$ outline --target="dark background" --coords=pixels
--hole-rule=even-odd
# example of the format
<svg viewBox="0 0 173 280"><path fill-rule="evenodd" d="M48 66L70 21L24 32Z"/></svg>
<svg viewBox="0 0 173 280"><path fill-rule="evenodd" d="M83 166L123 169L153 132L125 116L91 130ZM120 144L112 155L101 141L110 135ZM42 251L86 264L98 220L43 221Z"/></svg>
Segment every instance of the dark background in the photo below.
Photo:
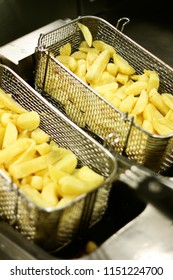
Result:
<svg viewBox="0 0 173 280"><path fill-rule="evenodd" d="M114 0L64 0L60 1L56 0L50 0L46 1L42 0L0 0L0 47L34 30L58 19L74 19L80 15L96 15L104 18L114 25L116 25L118 19L122 17L127 17L130 19L130 23L124 28L124 33L157 56L170 66L173 66L173 26L171 6L171 1L166 0L161 2L148 0L142 1L132 0L134 1L122 0L118 1Z"/></svg>

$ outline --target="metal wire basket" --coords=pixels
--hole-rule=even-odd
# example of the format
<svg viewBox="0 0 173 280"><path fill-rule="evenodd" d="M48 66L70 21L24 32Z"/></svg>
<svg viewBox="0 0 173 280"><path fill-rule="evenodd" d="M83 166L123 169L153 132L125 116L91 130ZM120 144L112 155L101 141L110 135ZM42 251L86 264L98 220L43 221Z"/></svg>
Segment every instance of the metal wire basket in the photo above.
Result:
<svg viewBox="0 0 173 280"><path fill-rule="evenodd" d="M36 58L37 62L35 76L35 88L79 126L90 130L97 134L104 139L112 132L118 137L119 141L116 141L115 150L118 154L123 155L159 173L164 174L173 163L173 139L172 135L166 136L161 136L150 133L144 130L129 117L117 109L85 83L54 58L59 54L60 47L69 42L72 47L72 51L76 51L83 38L76 23L80 22L88 26L93 36L93 40L102 40L115 48L117 52L122 56L136 69L136 73L140 74L145 69L155 70L159 74L160 80L160 93L165 92L172 93L173 83L173 69L136 43L113 26L103 19L93 16L84 16L78 18L55 30L46 34L41 34L38 43L36 50Z"/></svg>
<svg viewBox="0 0 173 280"><path fill-rule="evenodd" d="M1 169L0 174L0 215L1 219L6 220L25 236L47 250L54 250L63 247L73 240L75 236L89 228L101 219L106 209L112 181L114 180L117 170L117 164L115 159L110 152L72 122L42 97L13 71L6 66L0 65L0 87L6 92L12 95L15 100L27 110L34 110L39 113L41 120L40 127L49 134L52 139L60 146L71 150L76 156L78 160L78 166L88 165L89 167L105 177L105 181L103 185L92 191L87 194L84 194L75 199L68 205L58 209L54 208L42 208L31 202L11 180Z"/></svg>

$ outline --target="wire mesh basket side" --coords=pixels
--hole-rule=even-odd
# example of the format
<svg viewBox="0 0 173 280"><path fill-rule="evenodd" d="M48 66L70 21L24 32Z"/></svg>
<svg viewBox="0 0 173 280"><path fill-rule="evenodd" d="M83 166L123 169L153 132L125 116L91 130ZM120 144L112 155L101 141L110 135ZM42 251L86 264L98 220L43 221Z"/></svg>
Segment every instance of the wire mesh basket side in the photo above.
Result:
<svg viewBox="0 0 173 280"><path fill-rule="evenodd" d="M72 241L76 238L83 236L88 229L101 219L104 214L106 210L111 186L107 184L107 186L102 187L95 191L90 193L82 199L77 199L68 207L66 207L52 211L46 211L33 205L33 203L27 200L23 194L19 194L17 202L17 215L18 217L15 224L16 229L20 231L25 237L39 245L44 249L48 251L57 251L66 246Z"/></svg>
<svg viewBox="0 0 173 280"><path fill-rule="evenodd" d="M81 214L82 212L85 199L82 199L69 207L52 211L46 211L43 209L34 206L31 202L29 203L23 195L20 195L18 199L18 219L16 224L16 228L26 237L39 245L44 249L49 251L61 248L68 244L74 237L78 231L78 227L82 220Z"/></svg>
<svg viewBox="0 0 173 280"><path fill-rule="evenodd" d="M16 219L16 209L18 193L18 188L14 186L13 185L10 179L10 177L9 179L1 169L0 172L0 218L9 222L11 225L15 223Z"/></svg>
<svg viewBox="0 0 173 280"><path fill-rule="evenodd" d="M164 173L171 164L172 158L171 161L170 159L168 164L166 164L167 160L167 159L172 153L172 137L155 137L149 133L143 132L141 128L137 125L134 124L129 134L127 145L125 149L125 153L128 157L137 162L148 167L149 169L153 169L157 171L160 170L160 173Z"/></svg>
<svg viewBox="0 0 173 280"><path fill-rule="evenodd" d="M161 155L160 160L161 164L160 169L160 173L162 174L166 174L167 170L172 166L173 162L173 137L171 137L166 140L168 140L165 144L165 149ZM164 146L164 141L162 141L162 142Z"/></svg>

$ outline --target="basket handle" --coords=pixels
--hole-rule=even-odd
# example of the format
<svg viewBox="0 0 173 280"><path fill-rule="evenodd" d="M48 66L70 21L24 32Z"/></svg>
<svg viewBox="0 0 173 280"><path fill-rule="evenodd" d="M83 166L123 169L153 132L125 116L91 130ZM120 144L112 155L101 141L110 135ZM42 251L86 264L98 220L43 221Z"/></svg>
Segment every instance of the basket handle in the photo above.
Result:
<svg viewBox="0 0 173 280"><path fill-rule="evenodd" d="M127 17L123 17L121 18L117 21L116 28L121 32L123 32L125 25L129 23L130 21L131 20ZM122 24L121 26L119 25Z"/></svg>

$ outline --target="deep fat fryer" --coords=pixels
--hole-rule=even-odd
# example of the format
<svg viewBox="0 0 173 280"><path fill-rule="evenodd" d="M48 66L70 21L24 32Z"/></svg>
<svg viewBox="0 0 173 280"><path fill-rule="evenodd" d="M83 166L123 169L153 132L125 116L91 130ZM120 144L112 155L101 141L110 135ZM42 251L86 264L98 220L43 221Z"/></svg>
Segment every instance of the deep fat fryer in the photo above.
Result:
<svg viewBox="0 0 173 280"><path fill-rule="evenodd" d="M14 220L9 223L0 221L0 259L57 259L61 258L94 259L143 259L148 258L156 260L157 258L168 259L172 259L173 255L172 238L172 217L163 215L158 209L161 205L165 211L167 209L163 207L164 203L164 192L163 185L164 181L156 174L144 169L140 166L137 167L136 163L127 160L127 158L117 156L119 171L126 183L119 180L115 180L112 185L108 200L108 206L100 221L96 223L82 234L76 235L74 245L69 245L61 250L54 253L48 253L39 246L29 240L18 231L13 223ZM0 49L0 53L5 53L5 57L1 58L3 63L15 68L20 75L26 78L33 78L34 70L33 65L34 59L34 47L39 31L37 31L6 46ZM86 253L85 247L86 243L91 240L95 241L98 247L93 253ZM135 192L128 188L128 182L133 182L132 186L137 188L137 185L141 187L140 195L138 198ZM170 199L167 210L171 210L171 197L169 193L172 184L170 180L169 185L165 188ZM147 187L151 181L150 189L146 188L146 184L141 184L141 179L146 176ZM160 190L162 194L160 198L153 193ZM58 23L53 23L50 28L57 28ZM60 25L68 23L65 21L60 21ZM5 183L11 182L5 176ZM145 172L140 172L142 178L140 177L138 172L142 170ZM10 60L14 57L14 65ZM29 48L32 41L33 49ZM43 28L42 31L47 33L47 30ZM153 207L154 201L157 208ZM168 174L171 175L171 169ZM161 200L159 207L159 199ZM148 171L150 176L148 177Z"/></svg>

